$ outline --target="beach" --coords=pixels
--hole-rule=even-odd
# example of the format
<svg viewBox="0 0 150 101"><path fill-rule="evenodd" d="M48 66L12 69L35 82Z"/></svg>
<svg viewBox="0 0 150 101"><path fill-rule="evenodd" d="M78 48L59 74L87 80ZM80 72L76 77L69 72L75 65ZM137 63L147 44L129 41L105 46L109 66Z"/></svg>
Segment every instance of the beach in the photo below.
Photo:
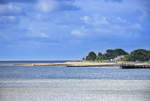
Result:
<svg viewBox="0 0 150 101"><path fill-rule="evenodd" d="M0 101L149 101L150 97L150 80L85 80L75 80L71 79L65 80L56 79L58 80L52 79L54 80L6 80L0 81Z"/></svg>

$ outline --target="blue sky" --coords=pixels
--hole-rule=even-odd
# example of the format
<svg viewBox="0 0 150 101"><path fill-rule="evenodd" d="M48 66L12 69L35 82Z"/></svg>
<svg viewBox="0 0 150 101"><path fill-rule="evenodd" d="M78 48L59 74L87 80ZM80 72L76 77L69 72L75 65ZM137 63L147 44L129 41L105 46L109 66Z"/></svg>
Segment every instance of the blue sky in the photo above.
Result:
<svg viewBox="0 0 150 101"><path fill-rule="evenodd" d="M105 52L106 49L111 49L120 48L124 49L129 52L135 49L142 48L146 49L150 49L150 0L0 0L0 60L51 60L74 59L81 59L82 57L87 55L89 51L101 52Z"/></svg>

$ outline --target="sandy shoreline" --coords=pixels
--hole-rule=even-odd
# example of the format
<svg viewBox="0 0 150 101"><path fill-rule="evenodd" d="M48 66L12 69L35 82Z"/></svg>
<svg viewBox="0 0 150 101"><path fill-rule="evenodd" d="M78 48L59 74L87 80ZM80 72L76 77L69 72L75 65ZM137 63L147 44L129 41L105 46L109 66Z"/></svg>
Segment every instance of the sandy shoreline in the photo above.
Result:
<svg viewBox="0 0 150 101"><path fill-rule="evenodd" d="M94 62L66 62L62 63L40 63L26 64L19 64L22 66L64 66L73 67L74 66L79 67L83 67L86 66L84 67L89 66L87 67L94 66L118 66L121 64L117 63L111 63L113 62L108 63Z"/></svg>
<svg viewBox="0 0 150 101"><path fill-rule="evenodd" d="M102 67L106 66L108 67L119 66L119 67L124 69L128 69L133 68L131 69L136 68L148 68L149 70L150 66L150 63L146 62L141 63L135 62L94 62L82 61L80 62L71 62L57 63L39 63L25 64L19 64L19 66L60 66L75 67Z"/></svg>
<svg viewBox="0 0 150 101"><path fill-rule="evenodd" d="M0 81L0 84L7 84L11 84L8 86L8 85L3 86L1 85L0 88L0 101L149 101L150 97L150 80L75 80L69 79L71 80L20 80L16 81L14 80ZM12 87L10 86L12 83L16 83L17 85ZM18 86L21 84L27 84L25 85Z"/></svg>

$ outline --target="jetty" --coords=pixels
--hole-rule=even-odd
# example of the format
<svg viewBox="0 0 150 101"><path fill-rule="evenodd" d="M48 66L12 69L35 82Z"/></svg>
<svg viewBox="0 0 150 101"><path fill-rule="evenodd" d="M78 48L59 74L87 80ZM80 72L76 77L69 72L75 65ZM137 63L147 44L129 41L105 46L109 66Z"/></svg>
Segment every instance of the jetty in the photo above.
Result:
<svg viewBox="0 0 150 101"><path fill-rule="evenodd" d="M126 62L128 63L123 63L119 66L123 69L140 69L145 68L146 69L150 69L150 63L142 63L130 62Z"/></svg>

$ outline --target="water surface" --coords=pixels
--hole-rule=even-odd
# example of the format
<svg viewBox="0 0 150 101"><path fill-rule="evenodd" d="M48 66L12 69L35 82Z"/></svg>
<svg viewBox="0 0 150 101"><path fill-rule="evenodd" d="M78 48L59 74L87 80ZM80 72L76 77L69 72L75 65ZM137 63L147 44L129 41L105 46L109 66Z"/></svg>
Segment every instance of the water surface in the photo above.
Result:
<svg viewBox="0 0 150 101"><path fill-rule="evenodd" d="M98 79L103 80L101 79L112 80L150 80L150 69L121 69L118 67L74 67L56 66L0 66L0 80L7 80L14 79L12 80L21 79Z"/></svg>

